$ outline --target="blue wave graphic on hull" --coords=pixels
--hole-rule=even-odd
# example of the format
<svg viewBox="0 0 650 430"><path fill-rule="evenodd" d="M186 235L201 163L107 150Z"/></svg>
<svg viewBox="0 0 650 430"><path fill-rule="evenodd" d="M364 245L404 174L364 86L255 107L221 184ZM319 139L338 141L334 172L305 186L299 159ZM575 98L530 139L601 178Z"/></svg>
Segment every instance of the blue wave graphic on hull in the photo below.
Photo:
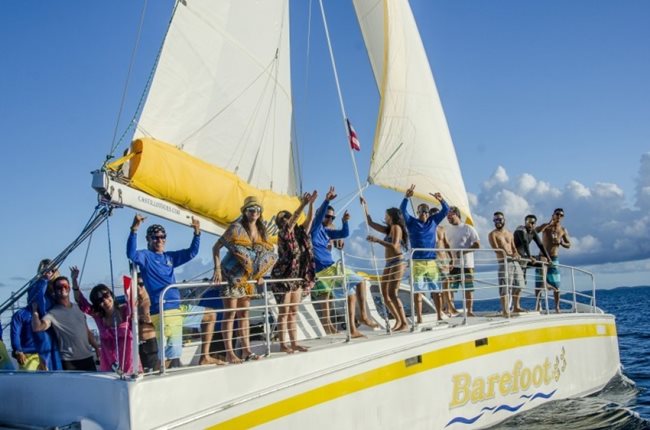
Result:
<svg viewBox="0 0 650 430"><path fill-rule="evenodd" d="M496 406L487 407L483 407L478 415L468 418L459 416L450 420L445 427L449 426L456 423L467 424L472 424L482 417L486 411L492 411L492 414L496 413L502 410L513 412L517 411L526 404L538 398L548 399L556 393L557 389L556 389L548 393L539 392L529 395L521 395L520 398L524 398L528 401L513 406L505 404Z"/></svg>
<svg viewBox="0 0 650 430"><path fill-rule="evenodd" d="M448 423L445 427L455 423L470 424L474 423L476 421L481 417L483 416L483 413L480 413L480 414L472 418L457 417L452 419Z"/></svg>

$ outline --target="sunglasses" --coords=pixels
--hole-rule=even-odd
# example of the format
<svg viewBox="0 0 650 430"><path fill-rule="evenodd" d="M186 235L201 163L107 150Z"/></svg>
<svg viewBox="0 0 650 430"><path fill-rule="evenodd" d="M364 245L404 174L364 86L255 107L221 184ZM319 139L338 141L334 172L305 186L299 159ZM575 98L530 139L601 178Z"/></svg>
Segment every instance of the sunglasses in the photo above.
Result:
<svg viewBox="0 0 650 430"><path fill-rule="evenodd" d="M495 217L494 219L493 217L493 222L502 222L506 219L499 217Z"/></svg>
<svg viewBox="0 0 650 430"><path fill-rule="evenodd" d="M536 220L530 219L529 219L525 221L527 222L525 223L532 224L534 224L532 225L536 224Z"/></svg>
<svg viewBox="0 0 650 430"><path fill-rule="evenodd" d="M157 236L152 236L149 238L153 241L162 240L166 240L166 235L155 235Z"/></svg>
<svg viewBox="0 0 650 430"><path fill-rule="evenodd" d="M112 298L110 291L105 290L105 291L98 293L95 297L91 298L91 302L96 305L100 304L102 302L107 299Z"/></svg>
<svg viewBox="0 0 650 430"><path fill-rule="evenodd" d="M67 284L56 284L52 287L55 292L60 291L64 289L69 289L69 285Z"/></svg>
<svg viewBox="0 0 650 430"><path fill-rule="evenodd" d="M553 214L556 215L560 217L564 217L564 213L560 212L557 212Z"/></svg>
<svg viewBox="0 0 650 430"><path fill-rule="evenodd" d="M140 281L136 284L139 286L144 286L144 282Z"/></svg>
<svg viewBox="0 0 650 430"><path fill-rule="evenodd" d="M249 213L259 213L261 212L261 208L258 206L252 206L245 209L245 211Z"/></svg>
<svg viewBox="0 0 650 430"><path fill-rule="evenodd" d="M326 219L330 219L335 220L336 218L336 216L335 215L331 215L327 214L323 217Z"/></svg>
<svg viewBox="0 0 650 430"><path fill-rule="evenodd" d="M419 210L418 213L421 214L429 214L429 211L427 210Z"/></svg>

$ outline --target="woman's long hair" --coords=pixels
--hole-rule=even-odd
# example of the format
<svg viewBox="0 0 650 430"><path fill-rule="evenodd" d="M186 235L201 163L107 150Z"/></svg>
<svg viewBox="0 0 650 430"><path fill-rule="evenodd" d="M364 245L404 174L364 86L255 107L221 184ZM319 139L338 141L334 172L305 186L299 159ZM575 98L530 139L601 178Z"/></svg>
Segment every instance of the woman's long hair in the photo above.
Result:
<svg viewBox="0 0 650 430"><path fill-rule="evenodd" d="M100 306L103 300L103 296L106 291L111 295L113 302L113 308L114 314L118 309L117 303L113 293L107 285L103 284L99 284L92 288L89 298L92 306L93 311L103 317L107 316L104 309Z"/></svg>
<svg viewBox="0 0 650 430"><path fill-rule="evenodd" d="M267 243L267 234L266 227L263 221L262 212L261 212L255 224L257 228L259 234L263 241ZM244 228L250 237L251 234L250 225L247 217L244 210L242 210L241 223Z"/></svg>
<svg viewBox="0 0 650 430"><path fill-rule="evenodd" d="M402 232L402 237L401 244L404 249L408 249L408 233L403 215L399 208L392 207L388 209L387 208L386 213L389 217L392 225L397 225L401 228Z"/></svg>

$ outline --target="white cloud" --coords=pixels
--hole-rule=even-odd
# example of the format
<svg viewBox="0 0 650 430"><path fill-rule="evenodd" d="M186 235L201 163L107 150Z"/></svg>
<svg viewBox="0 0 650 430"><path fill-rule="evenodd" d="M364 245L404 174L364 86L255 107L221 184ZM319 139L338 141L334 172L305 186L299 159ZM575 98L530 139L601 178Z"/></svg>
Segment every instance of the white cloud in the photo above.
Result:
<svg viewBox="0 0 650 430"><path fill-rule="evenodd" d="M493 227L491 221L492 213L498 210L506 213L507 227L513 230L522 223L524 216L530 213L536 214L540 223L549 220L554 209L560 207L564 209L566 216L562 223L568 230L572 240L572 249L560 251L564 264L581 265L633 260L644 260L650 258L650 177L650 153L645 153L641 158L636 190L637 201L635 207L626 206L625 192L617 184L600 182L590 186L575 180L570 181L561 189L526 172L511 182L505 169L500 165L495 172L483 185L482 190L476 197L477 203L472 205L473 214L483 243L486 243L487 234Z"/></svg>
<svg viewBox="0 0 650 430"><path fill-rule="evenodd" d="M525 173L519 177L518 182L518 189L521 194L526 194L536 189L537 185L537 181L531 174Z"/></svg>
<svg viewBox="0 0 650 430"><path fill-rule="evenodd" d="M485 181L483 185L484 189L490 189L498 185L504 184L508 182L509 178L504 167L498 166L493 174L489 179Z"/></svg>
<svg viewBox="0 0 650 430"><path fill-rule="evenodd" d="M586 187L582 184L574 180L569 182L567 186L567 190L571 196L578 198L586 198L591 197L591 191Z"/></svg>

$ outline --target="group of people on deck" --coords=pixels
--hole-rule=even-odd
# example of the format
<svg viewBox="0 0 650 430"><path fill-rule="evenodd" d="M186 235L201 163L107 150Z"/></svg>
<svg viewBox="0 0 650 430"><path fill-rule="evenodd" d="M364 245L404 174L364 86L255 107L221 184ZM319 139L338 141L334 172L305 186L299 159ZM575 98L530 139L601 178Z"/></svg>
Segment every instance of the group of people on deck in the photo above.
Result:
<svg viewBox="0 0 650 430"><path fill-rule="evenodd" d="M202 301L188 310L202 315L200 364L238 363L261 358L251 349L249 311L251 297L266 280L279 306L277 331L280 352L291 353L308 351L297 339L297 311L303 297L310 293L326 334L336 333L337 329L330 319L330 298L344 275L350 336L360 338L359 323L375 329L378 325L366 307L367 284L363 277L335 262L331 252L349 235L349 212L343 213L341 229L334 229L336 214L331 202L338 196L331 186L319 208L314 208L318 195L317 190L303 195L297 208L278 212L275 216L277 231L277 254L264 224L264 206L256 196L247 197L240 209L241 216L229 226L212 248L214 267L212 279L215 286L202 295ZM136 213L127 240L126 255L139 271L135 291L137 295L139 336L139 368L133 369L132 311L128 303L119 304L112 288L103 284L95 285L87 299L79 287L79 268L70 267L70 278L63 276L45 259L39 265L40 279L30 287L27 306L14 314L11 335L13 355L22 370L96 370L94 350L99 358L99 370L128 373L160 369L160 354L157 337L164 338L165 367L179 367L183 343L183 319L188 309L182 309L181 291L167 286L176 284L174 269L190 261L199 253L201 231L199 221L192 217L193 238L187 250L166 251L166 230L159 224L149 226L146 233L147 249L137 249L137 233L146 218ZM422 322L423 294L431 294L439 320L456 313L451 290L463 288L466 314L473 317L474 265L473 250L480 248L478 233L472 226L463 222L458 208L447 203L440 193L432 193L440 208L419 203L415 216L409 214L408 205L415 189L414 185L407 190L399 208L387 208L382 224L373 220L362 196L361 202L369 226L384 237L368 236L366 240L384 247L385 266L379 280L385 308L395 320L392 331L402 331L410 327L398 293L411 252L417 322ZM508 317L510 293L514 312L523 312L519 301L527 266L536 266L539 271L536 296L548 285L554 289L556 309L559 313L559 293L558 248L571 246L568 233L560 224L565 211L556 208L550 221L537 227L535 215L526 215L525 224L512 233L505 228L505 217L501 211L494 214L495 229L489 234L489 242L497 254L502 312ZM211 349L218 308L220 315L222 354L214 355ZM99 332L99 344L87 325L85 315L93 317ZM528 246L534 240L540 250L540 257L534 258ZM446 218L449 226L438 225ZM166 289L162 304L161 293Z"/></svg>

